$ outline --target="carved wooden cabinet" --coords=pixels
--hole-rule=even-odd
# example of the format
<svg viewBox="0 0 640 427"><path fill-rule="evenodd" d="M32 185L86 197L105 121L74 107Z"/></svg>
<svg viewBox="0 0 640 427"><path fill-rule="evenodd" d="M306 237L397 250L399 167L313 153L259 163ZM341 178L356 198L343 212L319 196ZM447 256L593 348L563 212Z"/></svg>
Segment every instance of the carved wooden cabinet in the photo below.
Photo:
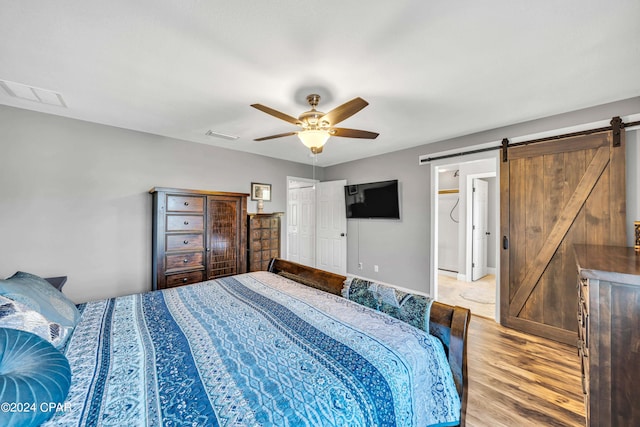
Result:
<svg viewBox="0 0 640 427"><path fill-rule="evenodd" d="M241 193L218 192L156 187L149 191L153 195L152 290L161 289L195 283L219 277L242 273L246 272L246 210L248 194Z"/></svg>
<svg viewBox="0 0 640 427"><path fill-rule="evenodd" d="M637 387L640 382L640 256L635 254L634 248L593 245L574 245L578 270L578 351L582 364L582 380L586 409L587 426L640 426L640 399L637 393Z"/></svg>
<svg viewBox="0 0 640 427"><path fill-rule="evenodd" d="M281 217L284 213L276 212L277 213L264 214L252 213L247 215L248 237L248 243L247 247L248 253L248 271L253 271L268 270L269 262L271 258L280 257L281 243Z"/></svg>

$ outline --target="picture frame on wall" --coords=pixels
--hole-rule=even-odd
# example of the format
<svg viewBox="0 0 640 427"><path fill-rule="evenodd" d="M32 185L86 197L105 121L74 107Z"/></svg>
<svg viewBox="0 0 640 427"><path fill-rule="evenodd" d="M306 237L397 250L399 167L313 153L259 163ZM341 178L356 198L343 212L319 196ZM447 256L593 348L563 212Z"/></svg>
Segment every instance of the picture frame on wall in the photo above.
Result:
<svg viewBox="0 0 640 427"><path fill-rule="evenodd" d="M256 183L252 182L251 185L251 200L256 200L271 201L271 184L260 183Z"/></svg>

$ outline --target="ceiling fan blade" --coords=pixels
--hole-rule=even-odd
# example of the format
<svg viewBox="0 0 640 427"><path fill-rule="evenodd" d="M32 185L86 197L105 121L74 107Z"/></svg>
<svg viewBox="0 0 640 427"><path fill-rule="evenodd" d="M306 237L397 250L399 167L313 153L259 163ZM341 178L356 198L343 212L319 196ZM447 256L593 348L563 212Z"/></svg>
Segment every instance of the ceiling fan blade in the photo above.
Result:
<svg viewBox="0 0 640 427"><path fill-rule="evenodd" d="M263 105L259 104L251 104L251 106L257 109L275 117L293 124L296 125L300 125L300 121L296 118Z"/></svg>
<svg viewBox="0 0 640 427"><path fill-rule="evenodd" d="M298 134L296 133L298 132L289 132L285 133L279 134L263 137L254 139L254 141L261 141L273 139L283 137L294 135Z"/></svg>
<svg viewBox="0 0 640 427"><path fill-rule="evenodd" d="M353 129L341 128L332 128L331 131L332 136L344 137L353 138L374 139L380 134L373 132Z"/></svg>
<svg viewBox="0 0 640 427"><path fill-rule="evenodd" d="M325 114L321 119L329 122L332 126L350 117L368 105L368 102L361 98L357 97L352 100L345 103L339 106Z"/></svg>

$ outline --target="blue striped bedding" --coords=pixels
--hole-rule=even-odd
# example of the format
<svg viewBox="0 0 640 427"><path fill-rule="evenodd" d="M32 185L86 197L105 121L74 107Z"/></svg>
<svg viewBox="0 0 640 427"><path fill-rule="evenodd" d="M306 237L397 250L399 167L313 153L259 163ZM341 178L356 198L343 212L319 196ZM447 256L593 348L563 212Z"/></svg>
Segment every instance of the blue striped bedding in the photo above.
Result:
<svg viewBox="0 0 640 427"><path fill-rule="evenodd" d="M67 402L69 410L56 413L46 426L159 426L163 425L226 426L405 426L453 425L459 423L460 403L442 346L437 339L400 321L337 296L320 291L267 272L255 272L182 287L87 303L79 323L65 350L72 369L72 383Z"/></svg>

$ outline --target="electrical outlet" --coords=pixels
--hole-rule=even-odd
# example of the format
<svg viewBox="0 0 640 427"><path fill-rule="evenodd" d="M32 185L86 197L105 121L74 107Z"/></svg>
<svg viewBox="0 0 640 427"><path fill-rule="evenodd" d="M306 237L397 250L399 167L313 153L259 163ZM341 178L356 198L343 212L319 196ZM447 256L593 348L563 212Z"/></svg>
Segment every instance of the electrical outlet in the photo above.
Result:
<svg viewBox="0 0 640 427"><path fill-rule="evenodd" d="M378 265L374 265L374 272L377 272L375 273L379 272L379 268Z"/></svg>
<svg viewBox="0 0 640 427"><path fill-rule="evenodd" d="M363 270L363 263L361 262L358 263L358 268L359 270Z"/></svg>

